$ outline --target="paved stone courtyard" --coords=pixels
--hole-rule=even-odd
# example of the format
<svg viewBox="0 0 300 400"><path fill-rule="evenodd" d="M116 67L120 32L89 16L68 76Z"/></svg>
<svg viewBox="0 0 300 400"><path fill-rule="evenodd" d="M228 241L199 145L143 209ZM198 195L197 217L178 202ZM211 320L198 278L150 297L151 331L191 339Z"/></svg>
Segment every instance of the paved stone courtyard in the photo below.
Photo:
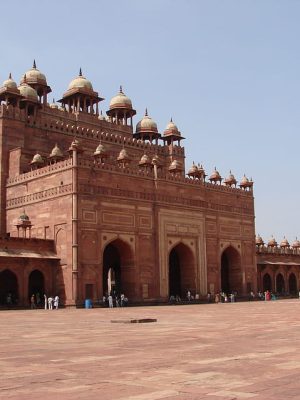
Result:
<svg viewBox="0 0 300 400"><path fill-rule="evenodd" d="M271 399L300 399L300 300L286 300L285 301L176 306L144 307L117 309L69 309L54 311L37 310L9 311L0 312L1 323L0 358L0 398L22 400L48 399L133 400L191 400L208 399L213 400L242 399L266 400ZM156 323L135 324L129 323L112 323L111 320L128 320L137 318L158 318Z"/></svg>

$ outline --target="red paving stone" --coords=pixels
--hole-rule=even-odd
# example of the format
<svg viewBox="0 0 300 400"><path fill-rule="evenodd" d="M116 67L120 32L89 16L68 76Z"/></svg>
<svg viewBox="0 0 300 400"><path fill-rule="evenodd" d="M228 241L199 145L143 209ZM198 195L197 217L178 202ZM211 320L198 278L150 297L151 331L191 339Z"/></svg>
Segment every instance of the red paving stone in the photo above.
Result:
<svg viewBox="0 0 300 400"><path fill-rule="evenodd" d="M70 309L54 311L36 310L0 312L1 323L0 344L0 399L31 400L41 399L83 400L154 400L158 399L171 400L224 400L243 399L266 400L300 399L300 301L293 300L285 301L198 305L125 308L121 309ZM128 320L138 318L157 318L157 322L144 324L111 323L111 320Z"/></svg>

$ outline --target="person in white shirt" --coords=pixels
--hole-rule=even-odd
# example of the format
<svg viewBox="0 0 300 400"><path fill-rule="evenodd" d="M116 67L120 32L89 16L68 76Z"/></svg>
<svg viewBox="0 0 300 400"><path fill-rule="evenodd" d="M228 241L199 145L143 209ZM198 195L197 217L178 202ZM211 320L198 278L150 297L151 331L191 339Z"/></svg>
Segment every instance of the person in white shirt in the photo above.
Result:
<svg viewBox="0 0 300 400"><path fill-rule="evenodd" d="M113 308L113 298L111 294L108 296L108 298L109 308Z"/></svg>
<svg viewBox="0 0 300 400"><path fill-rule="evenodd" d="M49 295L48 302L48 306L49 310L52 310L53 308L53 298L50 296Z"/></svg>
<svg viewBox="0 0 300 400"><path fill-rule="evenodd" d="M54 306L57 311L59 304L59 296L56 295L54 299Z"/></svg>

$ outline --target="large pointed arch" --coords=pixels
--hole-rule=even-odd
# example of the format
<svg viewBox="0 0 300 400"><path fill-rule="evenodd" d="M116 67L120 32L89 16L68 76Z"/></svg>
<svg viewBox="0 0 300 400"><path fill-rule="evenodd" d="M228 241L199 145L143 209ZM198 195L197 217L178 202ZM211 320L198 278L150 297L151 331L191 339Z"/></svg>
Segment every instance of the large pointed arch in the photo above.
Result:
<svg viewBox="0 0 300 400"><path fill-rule="evenodd" d="M243 283L242 274L241 257L239 252L232 246L228 246L223 252L221 256L221 291L222 291L228 294L232 292L236 292L240 294L243 293Z"/></svg>
<svg viewBox="0 0 300 400"><path fill-rule="evenodd" d="M107 295L110 292L115 292L118 294L124 293L127 297L131 299L136 297L136 286L135 282L136 278L135 273L133 252L130 245L119 238L112 241L106 245L103 251L103 274L102 272L103 295Z"/></svg>
<svg viewBox="0 0 300 400"><path fill-rule="evenodd" d="M297 294L298 288L297 281L295 273L291 272L288 279L288 290L290 294L295 295Z"/></svg>
<svg viewBox="0 0 300 400"><path fill-rule="evenodd" d="M272 281L271 277L269 273L265 273L263 276L262 283L263 288L263 292L268 291L266 290L271 291L272 291L273 285L272 286Z"/></svg>
<svg viewBox="0 0 300 400"><path fill-rule="evenodd" d="M194 255L192 251L188 246L181 242L179 242L170 250L169 255L169 296L176 296L185 297L187 291L189 290L195 293L196 287L196 266L195 259Z"/></svg>
<svg viewBox="0 0 300 400"><path fill-rule="evenodd" d="M30 274L28 278L28 292L29 300L32 295L34 295L38 304L40 304L43 296L45 292L45 282L44 275L40 270L36 269L30 273Z"/></svg>
<svg viewBox="0 0 300 400"><path fill-rule="evenodd" d="M278 273L276 276L276 292L279 294L283 294L285 291L285 281L283 276L282 273Z"/></svg>

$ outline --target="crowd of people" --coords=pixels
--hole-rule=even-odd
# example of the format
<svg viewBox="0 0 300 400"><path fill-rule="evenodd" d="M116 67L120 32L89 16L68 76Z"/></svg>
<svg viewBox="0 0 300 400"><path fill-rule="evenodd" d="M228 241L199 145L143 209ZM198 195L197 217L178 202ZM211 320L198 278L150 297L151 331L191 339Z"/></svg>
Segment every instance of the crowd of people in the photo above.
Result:
<svg viewBox="0 0 300 400"><path fill-rule="evenodd" d="M108 306L109 308L120 307L124 307L128 305L128 299L125 295L124 293L123 293L119 295L115 292L103 296L103 304L104 306Z"/></svg>
<svg viewBox="0 0 300 400"><path fill-rule="evenodd" d="M59 296L57 295L53 297L51 296L47 297L46 293L45 295L44 293L44 309L47 310L47 309L51 310L56 309L56 311L59 307ZM41 297L39 293L35 293L37 294L32 294L30 298L30 308L32 309L41 308L42 304L42 302Z"/></svg>

